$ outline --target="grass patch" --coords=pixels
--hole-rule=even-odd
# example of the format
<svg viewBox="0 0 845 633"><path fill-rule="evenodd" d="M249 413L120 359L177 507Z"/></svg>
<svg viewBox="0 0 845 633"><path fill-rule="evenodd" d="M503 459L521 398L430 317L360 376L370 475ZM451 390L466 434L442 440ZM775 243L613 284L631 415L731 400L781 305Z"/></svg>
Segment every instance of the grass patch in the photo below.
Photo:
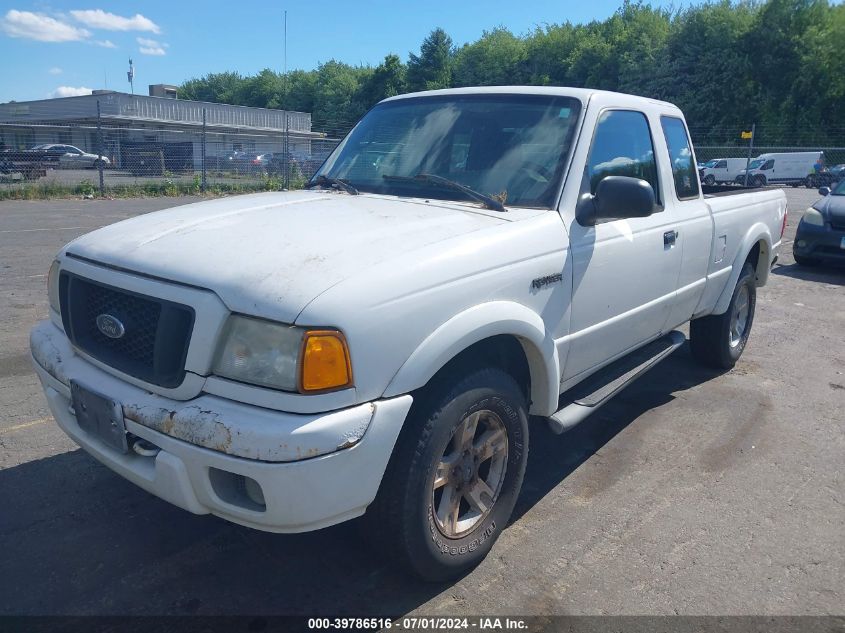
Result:
<svg viewBox="0 0 845 633"><path fill-rule="evenodd" d="M273 176L247 182L221 183L209 183L203 193L200 178L197 174L191 181L181 181L168 178L158 181L151 181L128 184L105 185L105 196L115 198L153 197L164 196L201 195L213 196L283 190L283 179ZM99 196L99 187L89 179L76 184L58 183L54 181L38 182L24 182L18 185L0 186L0 200L44 200L62 198ZM305 185L305 178L291 179L289 190L300 189Z"/></svg>

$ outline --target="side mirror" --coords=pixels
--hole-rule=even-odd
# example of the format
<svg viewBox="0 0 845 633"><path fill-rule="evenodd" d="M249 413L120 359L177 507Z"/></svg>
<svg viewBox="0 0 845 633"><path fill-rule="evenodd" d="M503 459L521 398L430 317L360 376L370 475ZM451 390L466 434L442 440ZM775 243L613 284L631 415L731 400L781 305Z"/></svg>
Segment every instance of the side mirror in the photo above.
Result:
<svg viewBox="0 0 845 633"><path fill-rule="evenodd" d="M828 196L830 193L830 188L826 186L825 186L818 188L818 194L821 196Z"/></svg>
<svg viewBox="0 0 845 633"><path fill-rule="evenodd" d="M576 217L579 223L585 226L593 226L600 221L642 217L648 217L654 212L655 204L655 195L652 187L646 180L624 176L607 176L600 181L593 196L588 193L581 196L576 213Z"/></svg>

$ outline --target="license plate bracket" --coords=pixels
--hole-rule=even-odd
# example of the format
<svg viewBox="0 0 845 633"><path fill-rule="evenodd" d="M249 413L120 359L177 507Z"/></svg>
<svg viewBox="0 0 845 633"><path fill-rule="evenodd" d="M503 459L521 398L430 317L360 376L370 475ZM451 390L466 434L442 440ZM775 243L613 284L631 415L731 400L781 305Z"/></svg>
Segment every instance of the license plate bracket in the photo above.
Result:
<svg viewBox="0 0 845 633"><path fill-rule="evenodd" d="M83 431L97 437L109 446L123 453L128 453L128 442L121 404L110 398L91 390L75 381L71 381L71 389L72 403L78 424Z"/></svg>

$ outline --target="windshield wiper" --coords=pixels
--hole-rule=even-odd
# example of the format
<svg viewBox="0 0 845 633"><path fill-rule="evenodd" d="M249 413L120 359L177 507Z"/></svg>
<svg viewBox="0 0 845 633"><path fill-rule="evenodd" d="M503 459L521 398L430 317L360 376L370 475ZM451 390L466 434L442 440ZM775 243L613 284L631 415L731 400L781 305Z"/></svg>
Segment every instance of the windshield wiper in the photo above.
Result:
<svg viewBox="0 0 845 633"><path fill-rule="evenodd" d="M506 208L501 201L495 198L476 191L458 182L434 174L420 173L414 176L382 175L383 179L388 180L410 182L428 182L461 192L479 202L486 208L497 211L505 212Z"/></svg>
<svg viewBox="0 0 845 633"><path fill-rule="evenodd" d="M332 178L324 175L320 175L312 182L308 183L305 187L306 189L310 189L316 186L332 186L336 188L340 188L352 195L358 195L359 191L352 185L346 181L338 178Z"/></svg>

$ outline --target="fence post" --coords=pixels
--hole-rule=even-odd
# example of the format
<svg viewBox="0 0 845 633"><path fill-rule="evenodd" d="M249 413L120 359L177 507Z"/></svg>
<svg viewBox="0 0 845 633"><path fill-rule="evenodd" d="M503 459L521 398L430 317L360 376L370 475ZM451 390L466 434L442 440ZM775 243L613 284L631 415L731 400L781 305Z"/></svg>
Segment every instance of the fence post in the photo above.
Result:
<svg viewBox="0 0 845 633"><path fill-rule="evenodd" d="M206 160L207 153L206 152L206 109L202 108L202 129L201 152L201 160L202 162L201 167L202 171L201 184L201 191L206 192L207 183Z"/></svg>
<svg viewBox="0 0 845 633"><path fill-rule="evenodd" d="M290 187L290 153L289 136L290 116L286 112L286 118L285 133L283 145L284 149L285 163L284 190L288 190Z"/></svg>
<svg viewBox="0 0 845 633"><path fill-rule="evenodd" d="M748 188L749 173L748 173L753 151L755 133L756 129L756 124L752 124L751 138L749 145L747 160L745 172L744 186Z"/></svg>
<svg viewBox="0 0 845 633"><path fill-rule="evenodd" d="M97 142L98 160L97 162L99 174L99 189L100 197L104 197L103 151L103 140L101 124L101 117L100 100L97 100Z"/></svg>

